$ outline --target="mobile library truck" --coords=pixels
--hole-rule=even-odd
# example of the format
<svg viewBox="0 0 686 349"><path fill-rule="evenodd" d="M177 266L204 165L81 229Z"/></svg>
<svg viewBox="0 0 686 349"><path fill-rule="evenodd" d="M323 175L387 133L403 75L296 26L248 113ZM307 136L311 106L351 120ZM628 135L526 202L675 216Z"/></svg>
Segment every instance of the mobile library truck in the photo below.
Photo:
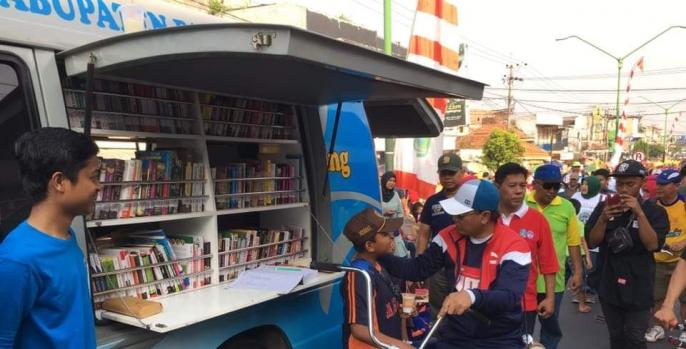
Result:
<svg viewBox="0 0 686 349"><path fill-rule="evenodd" d="M209 24L185 26L193 21L163 11L145 10L149 30L123 35L119 4L100 0L0 0L0 223L6 231L20 219L28 204L12 152L14 140L25 131L42 126L64 127L91 134L102 149L102 188L91 216L78 218L73 223L89 272L91 293L98 320L96 331L99 348L336 348L341 346L342 305L337 274L313 274L287 293L230 286L234 280L257 266L290 263L305 259L340 262L350 257L352 248L340 232L349 217L367 206L380 207L380 190L372 136L438 136L443 125L424 97L481 99L484 85L296 28L264 24ZM157 301L163 305L163 312L141 319L102 310L102 303L109 298L131 296Z"/></svg>

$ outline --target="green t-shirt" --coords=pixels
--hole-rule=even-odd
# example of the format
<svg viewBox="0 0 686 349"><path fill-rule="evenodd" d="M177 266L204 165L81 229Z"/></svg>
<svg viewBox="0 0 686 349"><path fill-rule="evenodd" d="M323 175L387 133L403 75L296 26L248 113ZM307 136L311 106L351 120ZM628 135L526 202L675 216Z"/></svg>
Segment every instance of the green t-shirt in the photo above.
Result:
<svg viewBox="0 0 686 349"><path fill-rule="evenodd" d="M565 263L568 247L579 246L581 245L578 222L574 206L567 200L558 196L546 207L542 209L538 203L534 200L534 192L527 194L526 201L529 207L537 210L543 214L550 225L554 246L560 269L556 276L555 287L555 292L563 292L565 289L565 283L564 279L565 271ZM537 290L540 294L545 292L545 284L543 276L539 275L537 281Z"/></svg>

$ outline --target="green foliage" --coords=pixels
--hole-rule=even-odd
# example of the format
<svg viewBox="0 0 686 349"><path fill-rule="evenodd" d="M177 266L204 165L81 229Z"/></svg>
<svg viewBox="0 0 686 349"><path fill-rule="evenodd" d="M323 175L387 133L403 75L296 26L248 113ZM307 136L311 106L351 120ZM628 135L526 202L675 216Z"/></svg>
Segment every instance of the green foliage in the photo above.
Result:
<svg viewBox="0 0 686 349"><path fill-rule="evenodd" d="M352 23L352 20L348 17L343 14L340 14L340 15L336 17L340 22Z"/></svg>
<svg viewBox="0 0 686 349"><path fill-rule="evenodd" d="M505 130L495 129L490 135L487 141L484 145L483 150L482 161L490 170L495 171L499 166L508 162L521 162L521 158L524 152L524 148L520 143L520 141L516 134Z"/></svg>
<svg viewBox="0 0 686 349"><path fill-rule="evenodd" d="M662 160L663 155L664 151L664 147L660 144L649 144L643 140L639 140L634 143L633 152L641 152L645 154L649 160Z"/></svg>
<svg viewBox="0 0 686 349"><path fill-rule="evenodd" d="M208 11L209 15L222 16L228 13L230 9L224 4L223 0L209 0L208 7Z"/></svg>

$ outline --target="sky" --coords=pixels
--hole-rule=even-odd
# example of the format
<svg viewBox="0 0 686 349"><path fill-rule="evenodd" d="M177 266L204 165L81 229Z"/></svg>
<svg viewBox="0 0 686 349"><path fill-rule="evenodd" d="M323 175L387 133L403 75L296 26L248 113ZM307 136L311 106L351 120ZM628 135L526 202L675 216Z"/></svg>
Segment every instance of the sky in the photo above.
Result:
<svg viewBox="0 0 686 349"><path fill-rule="evenodd" d="M615 109L617 82L617 61L578 40L556 41L556 38L576 35L596 45L615 56L623 56L671 25L686 25L686 1L666 0L655 1L579 0L570 1L516 0L452 0L458 4L460 40L468 45L467 57L460 75L489 84L483 102L471 103L472 107L504 108L506 91L502 79L506 71L505 64L521 64L515 75L525 80L515 83L514 98L519 101L515 107L515 113L548 112L570 115L590 112L592 104L601 104ZM664 121L664 110L645 99L652 101L666 108L686 97L686 29L675 28L627 58L623 68L621 86L621 104L623 105L629 72L640 57L644 57L644 72L637 71L631 83L630 103L625 110L630 114L644 114L643 122L662 125ZM383 0L258 0L264 3L287 2L298 4L315 11L334 16L343 15L355 23L383 34ZM417 0L393 0L393 41L408 45ZM685 111L674 134L686 134L686 99L670 109L674 114L668 115L668 130L679 111ZM600 90L591 92L573 90Z"/></svg>

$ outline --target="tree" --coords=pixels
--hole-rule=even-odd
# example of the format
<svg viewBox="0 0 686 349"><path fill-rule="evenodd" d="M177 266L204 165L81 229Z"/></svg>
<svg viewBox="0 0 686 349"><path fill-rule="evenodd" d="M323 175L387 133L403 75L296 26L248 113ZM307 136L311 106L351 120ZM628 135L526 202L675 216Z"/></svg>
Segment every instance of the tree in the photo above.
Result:
<svg viewBox="0 0 686 349"><path fill-rule="evenodd" d="M661 160L663 156L664 151L664 147L660 144L649 144L643 140L639 140L634 143L633 152L641 152L646 155L647 159L656 159Z"/></svg>
<svg viewBox="0 0 686 349"><path fill-rule="evenodd" d="M220 17L226 14L230 11L230 8L224 4L223 0L209 0L208 7L208 13L211 15L220 16Z"/></svg>
<svg viewBox="0 0 686 349"><path fill-rule="evenodd" d="M495 129L490 135L483 148L483 152L482 159L484 164L491 170L495 171L499 166L508 162L514 162L519 163L524 152L524 148L520 143L518 136L514 133L499 129Z"/></svg>

